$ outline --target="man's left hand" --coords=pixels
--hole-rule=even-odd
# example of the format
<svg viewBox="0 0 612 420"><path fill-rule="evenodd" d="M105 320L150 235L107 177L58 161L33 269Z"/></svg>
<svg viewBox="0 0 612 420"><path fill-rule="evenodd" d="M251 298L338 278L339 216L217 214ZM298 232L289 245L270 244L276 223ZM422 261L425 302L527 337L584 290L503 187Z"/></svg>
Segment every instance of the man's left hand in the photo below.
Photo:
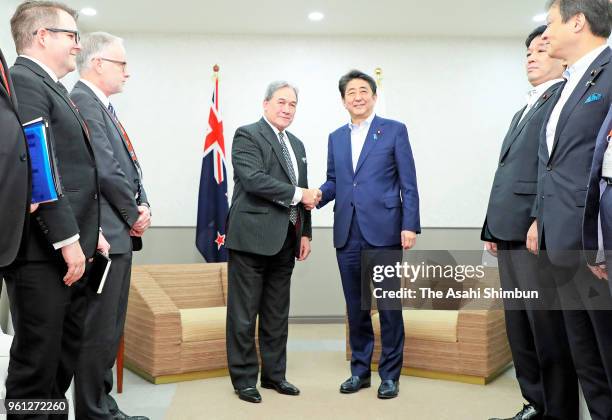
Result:
<svg viewBox="0 0 612 420"><path fill-rule="evenodd" d="M310 240L308 237L304 236L301 238L300 247L300 251L298 261L302 261L306 260L310 253L311 253Z"/></svg>
<svg viewBox="0 0 612 420"><path fill-rule="evenodd" d="M140 205L142 206L138 206L138 210L140 214L137 220L132 227L132 230L136 231L143 232L151 225L151 215L150 210L148 206Z"/></svg>
<svg viewBox="0 0 612 420"><path fill-rule="evenodd" d="M416 242L416 232L405 230L401 232L401 240L402 248L405 250L411 249L415 244Z"/></svg>
<svg viewBox="0 0 612 420"><path fill-rule="evenodd" d="M592 273L595 277L601 280L607 280L608 278L607 268L606 265L593 265L595 266L588 265L588 267Z"/></svg>

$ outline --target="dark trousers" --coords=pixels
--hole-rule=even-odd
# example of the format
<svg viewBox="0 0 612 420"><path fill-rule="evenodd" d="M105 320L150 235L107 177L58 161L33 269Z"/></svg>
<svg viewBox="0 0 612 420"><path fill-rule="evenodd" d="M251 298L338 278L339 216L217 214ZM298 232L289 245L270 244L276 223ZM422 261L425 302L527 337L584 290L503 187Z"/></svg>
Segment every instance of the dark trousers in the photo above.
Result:
<svg viewBox="0 0 612 420"><path fill-rule="evenodd" d="M97 294L93 288L87 287L88 305L84 328L82 345L75 374L75 395L76 419L111 419L117 408L114 399L109 395L113 387L113 377L112 368L115 362L119 342L123 332L125 322L131 275L132 253L111 254L111 265L102 294Z"/></svg>
<svg viewBox="0 0 612 420"><path fill-rule="evenodd" d="M286 346L288 334L288 321L290 298L290 281L295 262L296 238L295 227L290 224L283 247L276 255L268 256L232 250L228 254L228 286L226 334L228 365L232 383L235 389L256 386L259 369L255 340L255 331L257 319L259 324L258 333L261 362L261 380L277 382L285 379L286 363Z"/></svg>
<svg viewBox="0 0 612 420"><path fill-rule="evenodd" d="M549 261L545 251L540 256L551 272L559 295L571 353L578 378L583 391L592 420L612 419L612 310L612 302L608 286L605 281L596 279L588 269L585 260L580 258L580 264L567 267L556 266Z"/></svg>
<svg viewBox="0 0 612 420"><path fill-rule="evenodd" d="M31 262L5 270L5 276L15 334L11 348L6 389L6 398L15 399L63 399L73 377L79 351L86 309L86 299L83 279L68 288L62 281L67 269L60 264L44 262ZM12 416L8 419L47 419L47 415L32 415ZM67 418L67 416L57 416L56 418Z"/></svg>
<svg viewBox="0 0 612 420"><path fill-rule="evenodd" d="M371 373L370 367L374 345L374 335L372 326L370 309L362 309L361 261L361 254L363 250L374 249L384 249L380 247L374 247L367 243L361 233L357 219L354 213L346 246L336 249L337 257L346 304L349 328L349 342L351 349L351 376L369 377ZM382 350L379 362L379 374L382 380L398 380L400 375L403 361L404 333L403 319L401 310L379 310ZM383 247L396 251L397 247ZM400 237L398 232L398 242Z"/></svg>
<svg viewBox="0 0 612 420"><path fill-rule="evenodd" d="M549 309L558 308L558 298L550 271L540 269L538 258L527 250L524 242L515 242L499 241L498 246L498 261L501 285L504 290L529 290L538 291L540 297L537 301L509 299L504 301L505 309L506 328L517 377L523 397L543 414L543 419L556 419L561 420L578 418L578 384L570 352L562 311Z"/></svg>

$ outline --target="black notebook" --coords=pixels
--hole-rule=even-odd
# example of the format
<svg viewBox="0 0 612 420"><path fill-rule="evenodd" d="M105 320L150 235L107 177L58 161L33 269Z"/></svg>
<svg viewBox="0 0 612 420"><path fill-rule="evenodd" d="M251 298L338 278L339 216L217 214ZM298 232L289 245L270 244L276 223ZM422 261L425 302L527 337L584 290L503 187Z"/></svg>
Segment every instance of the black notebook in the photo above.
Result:
<svg viewBox="0 0 612 420"><path fill-rule="evenodd" d="M88 280L88 284L97 294L101 294L103 290L105 283L111 264L111 259L107 256L103 254L96 250L93 260L91 268L89 272Z"/></svg>

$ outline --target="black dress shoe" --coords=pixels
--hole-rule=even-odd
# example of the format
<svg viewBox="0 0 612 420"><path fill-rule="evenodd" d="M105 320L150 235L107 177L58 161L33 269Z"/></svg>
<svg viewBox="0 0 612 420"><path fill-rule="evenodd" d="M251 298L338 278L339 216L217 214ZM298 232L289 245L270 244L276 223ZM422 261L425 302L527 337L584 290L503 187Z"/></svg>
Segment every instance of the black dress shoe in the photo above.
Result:
<svg viewBox="0 0 612 420"><path fill-rule="evenodd" d="M524 405L522 410L517 413L514 417L508 418L492 418L489 420L538 420L541 418L541 414L530 404L528 405Z"/></svg>
<svg viewBox="0 0 612 420"><path fill-rule="evenodd" d="M238 395L240 399L248 402L255 403L261 403L262 399L260 394L256 387L248 387L241 389L236 389L235 391Z"/></svg>
<svg viewBox="0 0 612 420"><path fill-rule="evenodd" d="M389 399L394 398L398 395L399 391L399 380L383 380L379 386L377 394L378 398L383 399Z"/></svg>
<svg viewBox="0 0 612 420"><path fill-rule="evenodd" d="M112 412L113 418L115 420L149 420L149 418L144 416L130 416L123 412L119 409L117 409L117 411L113 413Z"/></svg>
<svg viewBox="0 0 612 420"><path fill-rule="evenodd" d="M369 388L371 385L371 381L370 377L364 378L357 376L352 376L340 385L340 392L345 394L354 393L358 391L362 388Z"/></svg>
<svg viewBox="0 0 612 420"><path fill-rule="evenodd" d="M277 382L262 380L261 383L261 387L268 389L275 389L278 393L282 394L295 396L300 394L300 390L292 384L284 380Z"/></svg>

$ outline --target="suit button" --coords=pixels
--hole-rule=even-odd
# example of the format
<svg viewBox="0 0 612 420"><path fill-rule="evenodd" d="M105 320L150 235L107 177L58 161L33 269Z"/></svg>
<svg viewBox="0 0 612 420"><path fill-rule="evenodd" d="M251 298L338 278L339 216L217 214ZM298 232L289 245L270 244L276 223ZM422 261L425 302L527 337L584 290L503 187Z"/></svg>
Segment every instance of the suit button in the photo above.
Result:
<svg viewBox="0 0 612 420"><path fill-rule="evenodd" d="M93 199L96 200L98 199L98 194L96 193L93 194Z"/></svg>
<svg viewBox="0 0 612 420"><path fill-rule="evenodd" d="M544 195L542 195L541 197L542 201L544 199Z"/></svg>
<svg viewBox="0 0 612 420"><path fill-rule="evenodd" d="M548 170L546 171L551 171L552 170L552 166L548 165L546 169Z"/></svg>
<svg viewBox="0 0 612 420"><path fill-rule="evenodd" d="M25 154L21 154L20 156L20 160L23 162L25 162L27 159L27 155Z"/></svg>
<svg viewBox="0 0 612 420"><path fill-rule="evenodd" d="M356 187L357 185L357 183L354 183L353 186Z"/></svg>
<svg viewBox="0 0 612 420"><path fill-rule="evenodd" d="M500 163L500 167L502 167L506 164L503 162L502 162Z"/></svg>

